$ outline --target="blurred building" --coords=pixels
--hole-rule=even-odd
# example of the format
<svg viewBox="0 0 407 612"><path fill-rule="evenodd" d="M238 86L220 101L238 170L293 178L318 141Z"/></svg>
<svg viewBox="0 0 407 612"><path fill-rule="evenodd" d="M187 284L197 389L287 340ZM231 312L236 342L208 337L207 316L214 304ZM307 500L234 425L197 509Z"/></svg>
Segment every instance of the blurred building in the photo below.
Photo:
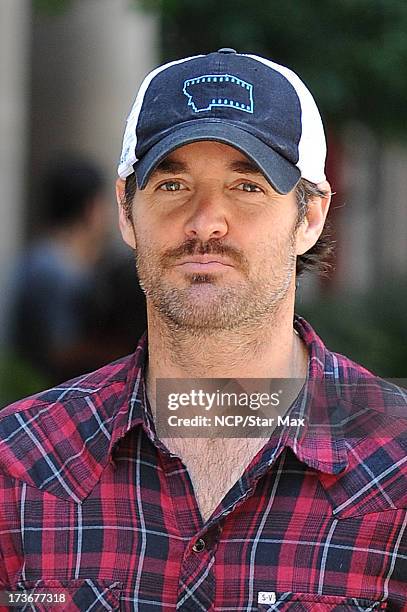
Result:
<svg viewBox="0 0 407 612"><path fill-rule="evenodd" d="M1 213L0 234L0 341L4 341L4 322L7 294L4 290L10 269L14 262L23 239L23 232L26 174L28 161L27 154L29 139L28 130L29 98L29 69L30 13L28 3L23 0L3 0L0 4L0 178L1 190L0 209Z"/></svg>
<svg viewBox="0 0 407 612"><path fill-rule="evenodd" d="M0 182L2 186L0 237L0 345L4 339L4 318L7 306L7 293L3 290L20 249L35 232L39 221L37 203L41 177L54 152L77 151L87 154L108 171L112 206L112 226L116 229L114 183L124 125L130 104L143 77L157 62L157 25L155 16L140 9L134 0L68 0L43 3L27 0L0 0Z"/></svg>

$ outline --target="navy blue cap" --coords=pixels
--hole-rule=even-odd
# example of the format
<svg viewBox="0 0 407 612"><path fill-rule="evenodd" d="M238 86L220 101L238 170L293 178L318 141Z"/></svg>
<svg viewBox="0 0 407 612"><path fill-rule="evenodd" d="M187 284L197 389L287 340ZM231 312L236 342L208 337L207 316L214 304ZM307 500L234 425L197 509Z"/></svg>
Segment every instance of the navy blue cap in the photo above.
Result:
<svg viewBox="0 0 407 612"><path fill-rule="evenodd" d="M289 69L257 56L236 53L234 49L224 48L215 53L179 60L157 68L144 79L128 119L118 174L124 179L135 171L139 188L144 188L152 171L166 156L180 146L199 141L217 141L233 146L254 161L274 188L280 193L287 193L293 189L302 176L315 183L325 180L324 167L326 152L325 138L321 118L312 96L298 76Z"/></svg>

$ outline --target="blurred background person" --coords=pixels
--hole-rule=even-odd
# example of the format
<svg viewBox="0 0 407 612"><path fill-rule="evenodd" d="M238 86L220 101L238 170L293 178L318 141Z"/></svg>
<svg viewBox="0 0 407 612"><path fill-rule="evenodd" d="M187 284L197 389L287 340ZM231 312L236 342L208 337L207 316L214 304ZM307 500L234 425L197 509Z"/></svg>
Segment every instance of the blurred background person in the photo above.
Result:
<svg viewBox="0 0 407 612"><path fill-rule="evenodd" d="M10 301L7 325L7 342L11 355L3 366L3 388L0 392L0 406L22 394L31 393L92 370L131 351L135 338L140 337L146 328L145 296L138 284L134 282L134 259L112 244L110 214L111 205L106 189L106 179L100 167L83 155L66 153L58 155L47 167L40 192L39 221L39 236L30 242L18 261L10 283Z"/></svg>
<svg viewBox="0 0 407 612"><path fill-rule="evenodd" d="M49 380L56 383L89 368L98 360L98 346L93 337L95 332L92 320L96 265L101 256L108 234L108 201L105 191L105 180L101 169L92 162L80 156L64 154L51 162L44 178L41 217L43 229L41 236L26 249L18 263L12 285L14 296L11 301L10 316L10 343L18 357L33 367Z"/></svg>

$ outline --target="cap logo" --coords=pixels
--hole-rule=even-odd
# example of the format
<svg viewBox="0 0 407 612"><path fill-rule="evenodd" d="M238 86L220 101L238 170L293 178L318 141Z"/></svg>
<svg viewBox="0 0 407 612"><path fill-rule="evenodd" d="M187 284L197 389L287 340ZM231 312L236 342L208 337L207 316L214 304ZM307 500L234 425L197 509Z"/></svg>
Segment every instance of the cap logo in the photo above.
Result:
<svg viewBox="0 0 407 612"><path fill-rule="evenodd" d="M253 92L253 85L235 76L227 74L216 75L204 75L186 80L183 87L183 92L188 99L188 106L191 106L195 113L212 110L213 107L227 107L250 113L254 113Z"/></svg>

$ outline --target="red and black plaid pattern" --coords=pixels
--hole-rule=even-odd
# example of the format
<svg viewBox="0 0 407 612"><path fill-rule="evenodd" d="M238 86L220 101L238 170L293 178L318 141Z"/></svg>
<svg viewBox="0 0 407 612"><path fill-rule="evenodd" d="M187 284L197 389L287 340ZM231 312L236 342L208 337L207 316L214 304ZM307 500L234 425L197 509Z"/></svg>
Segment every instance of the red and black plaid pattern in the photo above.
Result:
<svg viewBox="0 0 407 612"><path fill-rule="evenodd" d="M0 589L34 589L34 593L64 594L63 610L194 611L286 611L407 610L407 400L404 390L375 377L345 357L328 351L307 322L296 316L295 327L307 345L310 357L307 389L293 406L292 413L306 418L306 428L278 427L207 521L203 522L185 466L160 443L156 436L145 391L144 374L147 352L147 336L142 337L134 354L99 370L7 407L0 414ZM47 610L46 603L27 603L24 609Z"/></svg>

